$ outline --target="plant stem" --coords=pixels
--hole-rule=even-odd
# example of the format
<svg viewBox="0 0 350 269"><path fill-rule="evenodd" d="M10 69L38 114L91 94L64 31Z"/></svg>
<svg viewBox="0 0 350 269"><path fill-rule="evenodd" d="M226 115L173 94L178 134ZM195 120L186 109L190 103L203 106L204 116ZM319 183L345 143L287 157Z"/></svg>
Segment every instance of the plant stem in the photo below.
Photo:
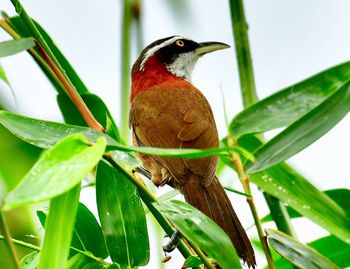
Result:
<svg viewBox="0 0 350 269"><path fill-rule="evenodd" d="M34 41L41 54L48 64L59 80L62 84L68 95L71 99L75 106L77 108L81 115L89 126L89 127L97 130L101 132L105 131L101 124L96 120L84 102L79 94L72 85L61 72L46 52L38 41Z"/></svg>
<svg viewBox="0 0 350 269"><path fill-rule="evenodd" d="M229 0L234 33L235 47L237 56L239 71L242 98L244 107L251 105L258 100L256 92L250 49L249 43L248 32L247 34L248 26L245 17L243 2L242 0Z"/></svg>
<svg viewBox="0 0 350 269"><path fill-rule="evenodd" d="M255 84L253 68L251 55L248 34L248 25L245 16L243 1L241 0L229 0L232 20L235 43L241 87L241 93L244 107L248 107L258 101ZM284 206L280 202L279 200L265 193L264 195L274 220L277 226L283 228L283 231L293 236L294 232L287 212ZM263 248L266 242L266 238L264 235L262 243ZM238 158L241 164L240 156ZM268 261L271 258L267 256ZM266 251L265 254L269 255Z"/></svg>
<svg viewBox="0 0 350 269"><path fill-rule="evenodd" d="M238 153L234 152L231 155L232 163L236 169L240 179L245 192L245 193L250 196L246 198L248 204L252 213L259 237L261 243L267 260L268 266L270 269L274 269L275 267L269 247L267 243L266 235L264 233L260 219L260 218L257 211L251 191L249 179L247 175L245 173L241 159ZM232 139L228 139L228 144L232 143Z"/></svg>
<svg viewBox="0 0 350 269"><path fill-rule="evenodd" d="M5 218L4 213L1 209L0 212L0 230L4 235L4 237L8 251L10 258L11 259L14 266L19 269L21 268L19 264L18 256L16 250L12 241L11 240L11 235L10 230L7 223Z"/></svg>
<svg viewBox="0 0 350 269"><path fill-rule="evenodd" d="M30 48L28 51L44 68L51 76L60 87L63 92L65 91L65 89L63 85L56 75L52 70L48 64L46 62L39 54L34 48ZM1 21L0 19L0 27L1 27L14 39L20 39L21 37L11 26L6 19L2 19Z"/></svg>
<svg viewBox="0 0 350 269"><path fill-rule="evenodd" d="M36 44L39 50L43 57L48 63L56 75L65 87L67 94L72 100L81 114L84 119L90 127L98 130L104 133L104 129L98 122L94 117L71 82L64 69L63 69L43 37L37 28L32 20L29 16L19 0L11 0L11 1L15 8L17 13L18 13L31 33L33 37L37 40Z"/></svg>
<svg viewBox="0 0 350 269"><path fill-rule="evenodd" d="M9 256L11 257L13 264L17 269L21 269L20 265L19 264L18 257L13 243L11 240L11 236L9 228L6 222L4 214L2 210L0 210L0 229L4 235L4 240L5 238L7 249L8 247Z"/></svg>
<svg viewBox="0 0 350 269"><path fill-rule="evenodd" d="M130 33L132 17L131 8L131 4L130 0L123 0L123 9L122 30L122 34L121 41L122 39L121 48L121 77L122 75L121 82L121 115L120 113L121 120L121 132L123 140L128 144L129 138L129 124L128 120L129 106L130 79Z"/></svg>
<svg viewBox="0 0 350 269"><path fill-rule="evenodd" d="M109 265L109 263L100 258L99 258L95 256L90 252L86 252L84 251L71 246L70 249L71 249L91 259L103 264ZM19 240L17 240L12 238L10 239L13 244L23 247L36 251L40 252L41 250L41 248L35 245ZM0 240L5 240L5 237L1 235L0 236Z"/></svg>

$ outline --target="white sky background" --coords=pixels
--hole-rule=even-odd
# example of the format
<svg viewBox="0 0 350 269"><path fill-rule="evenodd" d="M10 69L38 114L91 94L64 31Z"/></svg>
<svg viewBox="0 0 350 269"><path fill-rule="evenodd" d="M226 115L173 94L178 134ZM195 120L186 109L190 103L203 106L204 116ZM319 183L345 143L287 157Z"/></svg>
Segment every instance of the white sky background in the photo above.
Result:
<svg viewBox="0 0 350 269"><path fill-rule="evenodd" d="M249 24L249 33L258 94L261 98L336 64L350 60L350 35L349 31L350 19L350 2L346 0L290 0L282 1L276 0L254 1L245 1L246 13ZM119 112L120 70L121 1L115 0L37 0L33 1L23 0L22 2L29 14L33 17L47 30L91 91L99 95L106 103L117 120ZM224 95L228 113L230 119L242 109L230 18L228 1L191 0L168 1L160 0L143 0L143 24L145 45L159 38L177 34L192 38L197 41L220 41L230 44L232 48L207 55L199 61L193 75L193 83L203 91L212 106L221 136L225 135L225 129L221 91ZM349 161L348 152L350 148L350 117L348 116L326 135L311 146L295 156L289 161L312 182L321 189L350 187L348 169ZM17 111L23 114L39 118L53 120L62 120L55 98L56 92L26 52L0 60L15 91L18 104ZM231 195L238 213L246 227L253 222L244 200L236 195ZM322 232L309 222L297 220L296 225L303 225L303 229L298 231L301 240L311 240ZM14 10L9 0L1 0L0 8L13 16ZM266 211L263 201L256 190L258 206L264 216ZM12 99L0 86L0 98ZM178 268L179 264L173 259L166 268ZM172 11L173 6L181 6L181 13ZM157 261L153 260L147 268L156 268ZM0 40L10 39L1 30ZM93 200L90 196L84 196L84 201ZM265 262L260 259L259 269Z"/></svg>

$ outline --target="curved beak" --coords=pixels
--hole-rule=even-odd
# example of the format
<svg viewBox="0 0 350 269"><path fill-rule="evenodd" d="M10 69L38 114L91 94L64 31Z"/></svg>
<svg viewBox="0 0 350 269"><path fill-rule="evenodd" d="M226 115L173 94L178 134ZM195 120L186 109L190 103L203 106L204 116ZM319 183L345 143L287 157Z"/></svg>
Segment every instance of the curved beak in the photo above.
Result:
<svg viewBox="0 0 350 269"><path fill-rule="evenodd" d="M199 47L197 47L194 51L195 55L200 56L204 55L204 54L223 49L230 48L230 46L224 43L218 42L201 42L203 43L199 43Z"/></svg>

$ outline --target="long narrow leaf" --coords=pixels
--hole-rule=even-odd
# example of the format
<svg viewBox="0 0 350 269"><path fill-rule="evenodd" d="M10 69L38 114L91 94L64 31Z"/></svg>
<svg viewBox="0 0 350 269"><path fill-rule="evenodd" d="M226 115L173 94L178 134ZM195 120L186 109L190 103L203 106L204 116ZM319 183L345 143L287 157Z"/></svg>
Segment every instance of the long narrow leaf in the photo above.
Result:
<svg viewBox="0 0 350 269"><path fill-rule="evenodd" d="M314 108L326 99L331 94L344 85L350 78L350 61L328 69L303 81L288 87L250 106L235 116L230 125L230 132L232 136L239 137L245 134L265 132L277 128L284 127L289 125Z"/></svg>
<svg viewBox="0 0 350 269"><path fill-rule="evenodd" d="M98 210L102 228L106 241L108 250L112 260L117 263L123 268L132 268L147 264L149 260L149 243L145 215L141 201L136 186L131 183L122 173L102 160L97 167L96 186L96 195Z"/></svg>
<svg viewBox="0 0 350 269"><path fill-rule="evenodd" d="M301 243L279 231L268 229L267 232L267 238L270 245L282 256L294 264L302 269L340 269L340 267L333 263L314 249Z"/></svg>
<svg viewBox="0 0 350 269"><path fill-rule="evenodd" d="M281 163L263 171L255 173L250 176L251 181L264 191L277 198L288 205L302 215L308 218L339 238L346 242L350 242L350 219L344 210L328 196L319 190L300 174L285 163ZM245 136L238 140L239 145L251 151L258 147L262 144L255 136Z"/></svg>
<svg viewBox="0 0 350 269"><path fill-rule="evenodd" d="M81 96L83 100L91 112L99 123L103 126L106 131L106 133L116 140L117 142L121 142L119 130L117 126L112 117L112 116L104 102L96 95L89 93L82 93ZM64 117L66 123L76 125L84 126L88 126L85 121L82 117L77 109L69 98L66 94L57 94L57 101Z"/></svg>
<svg viewBox="0 0 350 269"><path fill-rule="evenodd" d="M23 51L27 50L35 45L34 42L33 38L29 37L31 38L26 38L15 40L4 41L0 43L0 58L16 54Z"/></svg>
<svg viewBox="0 0 350 269"><path fill-rule="evenodd" d="M127 152L136 152L167 157L198 158L222 153L226 153L229 151L238 151L251 160L255 159L252 154L240 147L236 147L216 148L204 150L194 149L167 149L147 147L138 147L128 146L121 144L106 134L97 131L90 128L53 122L46 121L29 118L4 111L0 111L0 124L4 125L7 129L20 138L31 144L44 148L49 148L67 135L76 133L80 133L87 137L88 140L94 142L98 137L102 136L107 140L108 150L117 150Z"/></svg>
<svg viewBox="0 0 350 269"><path fill-rule="evenodd" d="M198 210L190 205L181 201L172 200L161 204L154 204L168 219L172 221L174 225L187 240L189 240L197 245L210 257L214 259L219 264L221 268L227 269L232 268L241 268L241 264L234 248L230 240L223 230L213 221Z"/></svg>
<svg viewBox="0 0 350 269"><path fill-rule="evenodd" d="M45 233L44 242L40 254L38 269L61 269L66 267L75 219L76 213L79 201L80 189L80 185L77 185L76 187L63 194L56 197L51 200L50 204L48 217L45 226Z"/></svg>
<svg viewBox="0 0 350 269"><path fill-rule="evenodd" d="M5 197L4 204L4 209L7 210L29 203L38 202L52 198L63 193L77 185L93 168L98 162L104 152L106 143L105 139L101 138L97 140L96 144L92 145L80 134L74 134L65 138L49 150L43 154L39 160L25 176L21 182Z"/></svg>
<svg viewBox="0 0 350 269"><path fill-rule="evenodd" d="M249 163L246 167L247 172L252 173L260 171L288 159L314 142L326 133L332 128L349 112L350 104L350 82L348 82L308 113L295 122L275 137L265 144L255 152L255 163Z"/></svg>

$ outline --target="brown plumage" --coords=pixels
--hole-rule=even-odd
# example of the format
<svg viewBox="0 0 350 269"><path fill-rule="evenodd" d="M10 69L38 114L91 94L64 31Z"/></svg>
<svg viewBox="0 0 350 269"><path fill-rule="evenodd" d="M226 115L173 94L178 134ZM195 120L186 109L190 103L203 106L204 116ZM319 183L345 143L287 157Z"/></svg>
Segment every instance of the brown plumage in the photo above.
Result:
<svg viewBox="0 0 350 269"><path fill-rule="evenodd" d="M153 43L143 51L133 67L132 78L132 87L130 117L130 124L133 130L133 140L135 145L165 148L196 148L201 149L214 148L220 146L215 122L211 108L203 94L188 81L188 74L181 69L181 63L174 63L178 54L194 52L200 44L181 38L171 37ZM184 196L186 201L200 210L215 221L229 236L234 245L239 256L250 266L255 266L254 252L245 231L237 217L225 192L215 174L218 158L214 156L196 159L167 158L140 154L139 157L147 170L151 173L154 184L158 186L168 184L179 190ZM184 52L167 48L174 44L176 50L179 45L188 43L188 49ZM153 54L148 51L158 45L159 48ZM161 54L169 53L169 59ZM168 42L165 47L160 47L164 42ZM177 44L176 40L182 40L183 43ZM170 44L169 40L175 40ZM183 77L178 75L183 73Z"/></svg>

